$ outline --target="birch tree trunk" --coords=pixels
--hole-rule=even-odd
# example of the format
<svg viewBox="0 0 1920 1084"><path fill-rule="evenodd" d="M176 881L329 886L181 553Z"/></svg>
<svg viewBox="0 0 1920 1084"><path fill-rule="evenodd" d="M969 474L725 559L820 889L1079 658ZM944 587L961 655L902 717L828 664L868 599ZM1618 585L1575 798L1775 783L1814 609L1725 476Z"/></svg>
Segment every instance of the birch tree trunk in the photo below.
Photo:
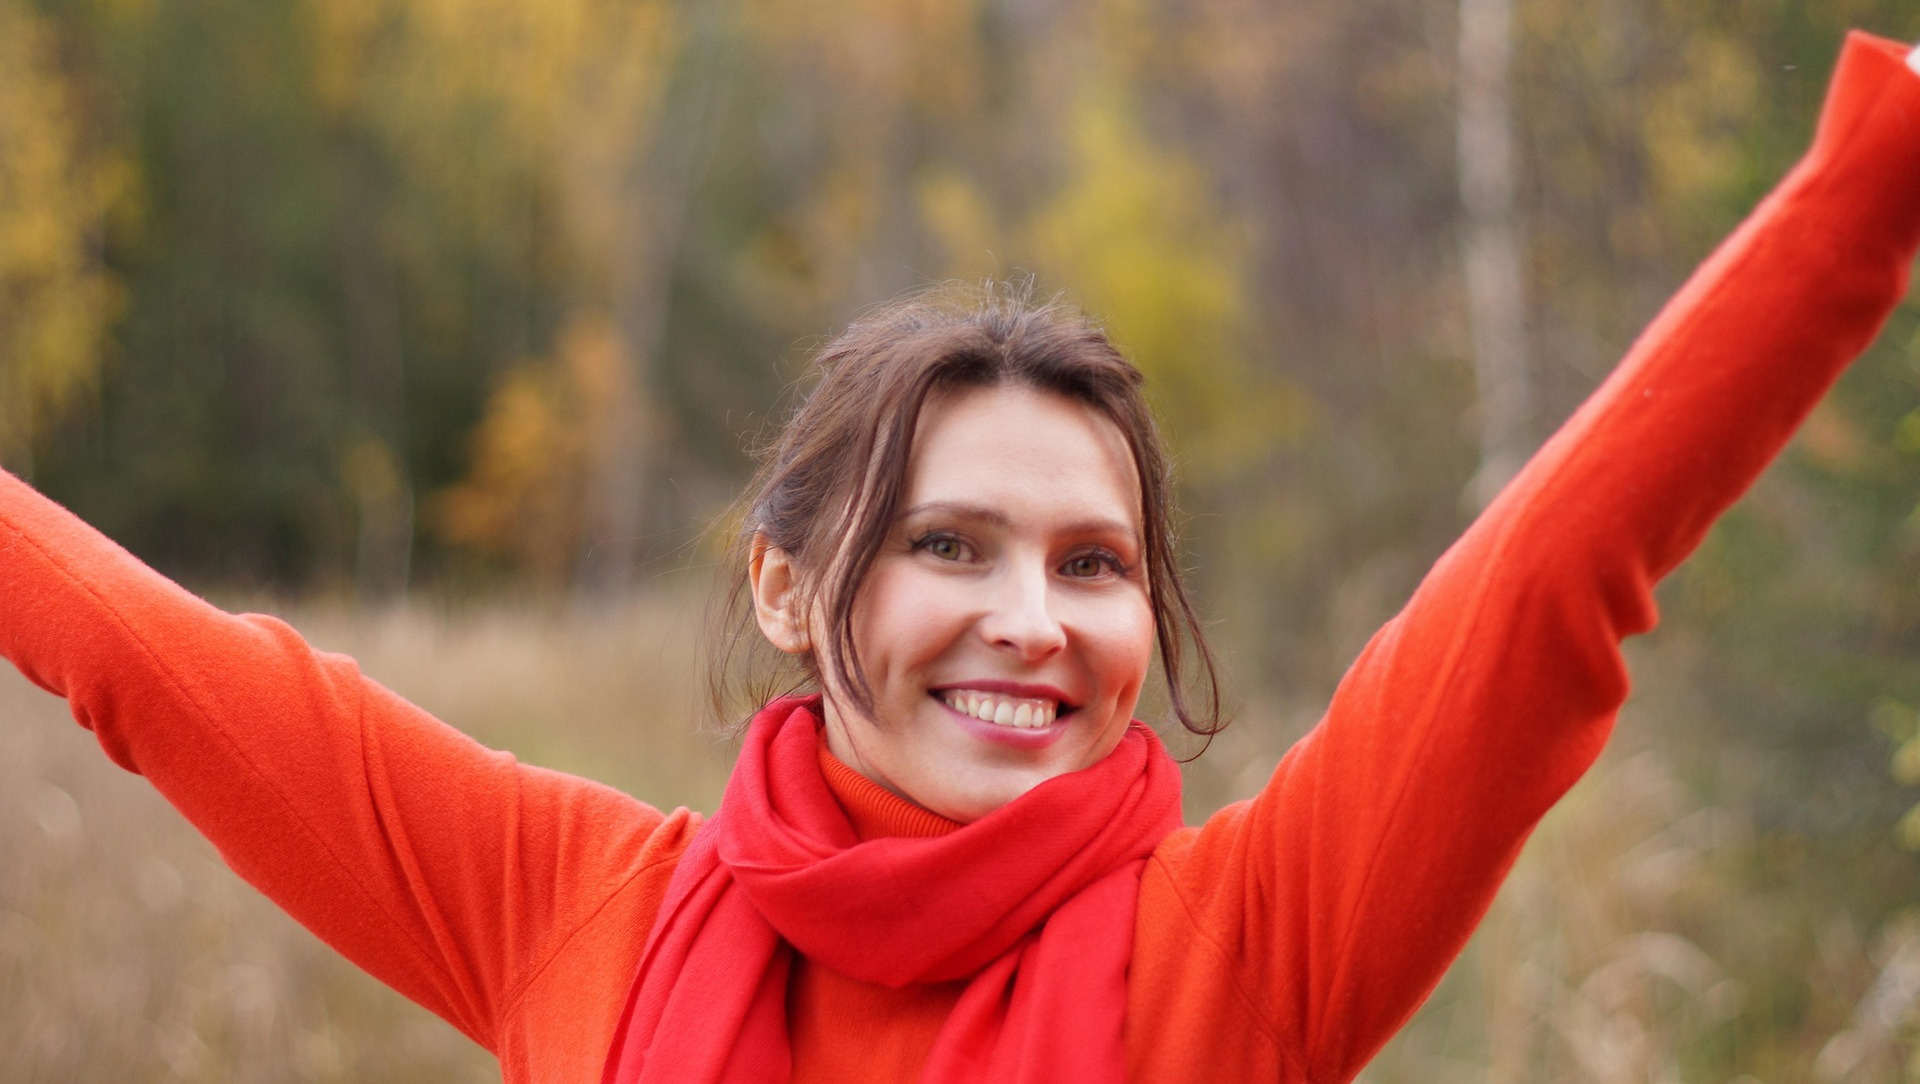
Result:
<svg viewBox="0 0 1920 1084"><path fill-rule="evenodd" d="M1512 0L1460 0L1458 38L1458 107L1457 158L1463 217L1461 243L1469 306L1474 367L1478 395L1480 464L1466 497L1477 507L1484 507L1517 472L1531 449L1529 433L1533 398L1527 358L1526 309L1516 191L1514 137L1510 80Z"/></svg>

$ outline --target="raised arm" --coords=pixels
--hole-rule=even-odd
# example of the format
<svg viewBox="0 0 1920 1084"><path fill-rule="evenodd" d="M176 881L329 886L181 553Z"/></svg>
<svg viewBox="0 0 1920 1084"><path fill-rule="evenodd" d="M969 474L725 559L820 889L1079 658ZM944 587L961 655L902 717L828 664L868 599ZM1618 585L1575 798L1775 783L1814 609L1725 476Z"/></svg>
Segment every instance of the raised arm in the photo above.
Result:
<svg viewBox="0 0 1920 1084"><path fill-rule="evenodd" d="M1906 67L1907 48L1857 33L1850 39L1810 153L1671 301L1604 384L1433 569L1406 608L1374 637L1338 688L1324 722L1288 754L1261 795L1172 840L1149 872L1145 897L1172 900L1204 933L1206 965L1232 974L1296 1072L1313 1081L1349 1080L1420 1004L1475 927L1533 825L1594 760L1629 689L1619 641L1654 625L1653 585L1695 547L1715 518L1751 484L1850 360L1865 348L1902 295L1920 236L1920 78ZM1199 981L1198 966L1168 971L1168 983Z"/></svg>
<svg viewBox="0 0 1920 1084"><path fill-rule="evenodd" d="M63 697L119 766L144 775L212 841L235 870L350 959L496 1051L501 1020L519 990L581 922L636 877L676 856L688 833L685 815L669 818L609 788L519 764L510 755L485 749L361 675L352 660L315 651L279 620L226 614L179 588L9 474L0 471L0 652L38 685Z"/></svg>

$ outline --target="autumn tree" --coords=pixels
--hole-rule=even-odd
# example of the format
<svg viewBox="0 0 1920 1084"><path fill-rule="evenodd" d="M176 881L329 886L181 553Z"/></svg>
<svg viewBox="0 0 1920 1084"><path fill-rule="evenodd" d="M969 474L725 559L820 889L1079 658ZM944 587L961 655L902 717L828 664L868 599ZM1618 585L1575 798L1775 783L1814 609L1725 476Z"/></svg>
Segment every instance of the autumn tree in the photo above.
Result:
<svg viewBox="0 0 1920 1084"><path fill-rule="evenodd" d="M86 98L62 64L58 24L19 0L0 1L0 464L30 475L52 427L95 391L107 350L108 330L119 311L119 284L101 259L106 220L128 183L126 164L88 116Z"/></svg>

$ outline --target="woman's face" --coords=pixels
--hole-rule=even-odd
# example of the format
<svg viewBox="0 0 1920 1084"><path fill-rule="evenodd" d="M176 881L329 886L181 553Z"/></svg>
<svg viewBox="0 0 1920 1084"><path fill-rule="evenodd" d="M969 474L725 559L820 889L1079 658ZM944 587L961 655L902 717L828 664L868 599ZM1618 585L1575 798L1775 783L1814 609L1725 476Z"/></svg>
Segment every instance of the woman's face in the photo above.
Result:
<svg viewBox="0 0 1920 1084"><path fill-rule="evenodd" d="M1125 439L1108 419L1067 398L1026 387L969 390L928 401L919 423L899 515L856 597L851 633L873 693L873 712L861 713L831 687L824 698L829 750L867 777L930 810L959 821L976 820L1051 777L1090 766L1113 750L1127 728L1156 641L1145 566L1139 481ZM825 630L810 622L811 643L829 644Z"/></svg>

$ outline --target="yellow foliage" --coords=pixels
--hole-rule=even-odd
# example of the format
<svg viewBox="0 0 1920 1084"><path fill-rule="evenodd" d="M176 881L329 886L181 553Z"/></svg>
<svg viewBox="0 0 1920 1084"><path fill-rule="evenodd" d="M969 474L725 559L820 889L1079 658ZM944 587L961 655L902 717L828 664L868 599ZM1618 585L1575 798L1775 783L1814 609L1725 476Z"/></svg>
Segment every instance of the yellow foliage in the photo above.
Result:
<svg viewBox="0 0 1920 1084"><path fill-rule="evenodd" d="M621 401L631 370L619 332L603 313L587 313L574 316L561 333L555 357L527 360L504 375L496 386L470 439L470 466L465 478L429 499L426 520L442 542L517 565L552 583L566 576L582 533L590 452L597 434L616 419L609 417L609 404Z"/></svg>
<svg viewBox="0 0 1920 1084"><path fill-rule="evenodd" d="M101 224L126 173L109 154L84 146L78 138L80 119L57 62L51 24L16 0L0 0L0 460L24 459L51 424L80 401L97 382L107 327L120 306L118 285L102 268L97 254Z"/></svg>
<svg viewBox="0 0 1920 1084"><path fill-rule="evenodd" d="M924 175L916 186L916 201L921 219L946 252L953 277L970 279L999 275L1003 269L995 266L994 247L1000 243L1001 231L994 209L977 187L961 174L950 170L938 170Z"/></svg>
<svg viewBox="0 0 1920 1084"><path fill-rule="evenodd" d="M1916 805L1903 815L1896 826L1895 833L1897 841L1907 850L1920 851L1920 805Z"/></svg>
<svg viewBox="0 0 1920 1084"><path fill-rule="evenodd" d="M1893 774L1897 781L1905 785L1920 784L1920 740L1908 740L1900 745L1896 752L1893 762Z"/></svg>
<svg viewBox="0 0 1920 1084"><path fill-rule="evenodd" d="M1905 414L1897 424L1894 435L1894 447L1904 455L1920 457L1920 408Z"/></svg>
<svg viewBox="0 0 1920 1084"><path fill-rule="evenodd" d="M1173 436L1189 479L1206 480L1227 476L1278 441L1297 436L1307 423L1303 397L1249 365L1245 353L1251 326L1245 272L1251 240L1221 207L1201 169L1174 148L1158 145L1144 131L1126 84L1097 62L1072 73L1078 84L1060 122L1068 153L1053 193L1022 221L1008 222L985 191L959 167L927 167L915 180L913 196L921 225L945 254L944 276L969 280L1031 268L1045 284L1060 286L1093 314L1149 378L1148 395Z"/></svg>
<svg viewBox="0 0 1920 1084"><path fill-rule="evenodd" d="M327 109L382 133L425 188L489 209L508 196L486 185L528 172L556 180L567 239L581 265L604 280L620 258L615 246L632 243L634 219L650 209L635 193L641 159L654 137L663 94L682 36L669 0L546 0L532 4L500 0L312 0L306 9L315 45L316 82ZM476 161L475 130L485 133Z"/></svg>
<svg viewBox="0 0 1920 1084"><path fill-rule="evenodd" d="M1685 74L1679 80L1660 86L1649 105L1643 124L1653 177L1659 192L1682 207L1713 199L1736 179L1746 159L1741 134L1747 130L1758 103L1761 82L1750 50L1728 40L1697 35L1688 42Z"/></svg>
<svg viewBox="0 0 1920 1084"><path fill-rule="evenodd" d="M327 113L336 116L348 113L359 103L370 41L390 8L386 0L334 0L328 3L309 4L304 10L309 26L312 49L313 84L316 96Z"/></svg>
<svg viewBox="0 0 1920 1084"><path fill-rule="evenodd" d="M396 83L409 100L405 111L415 123L426 125L480 105L491 110L505 150L540 144L549 139L569 100L585 35L587 6L577 0L522 5L498 0L417 0L407 5L406 60L409 70Z"/></svg>
<svg viewBox="0 0 1920 1084"><path fill-rule="evenodd" d="M1054 266L1071 269L1071 279L1100 300L1115 330L1129 342L1147 368L1165 368L1195 348L1223 357L1231 351L1230 338L1245 316L1239 276L1245 246L1215 211L1198 170L1178 155L1149 145L1121 104L1110 95L1089 95L1079 104L1074 117L1075 168L1068 182L1035 225L1035 241Z"/></svg>
<svg viewBox="0 0 1920 1084"><path fill-rule="evenodd" d="M1889 697L1880 697L1870 710L1870 718L1874 727L1893 741L1903 743L1920 738L1920 712L1911 707Z"/></svg>
<svg viewBox="0 0 1920 1084"><path fill-rule="evenodd" d="M1890 697L1880 697L1873 706L1869 716L1874 727L1897 744L1891 765L1892 775L1898 783L1910 786L1920 783L1920 711ZM1920 850L1920 805L1912 806L1896 825L1895 834L1897 841L1908 850Z"/></svg>
<svg viewBox="0 0 1920 1084"><path fill-rule="evenodd" d="M1244 280L1248 237L1221 211L1203 174L1180 153L1153 145L1141 130L1121 87L1098 79L1085 88L1071 115L1072 165L1064 184L1027 228L1045 278L1068 284L1086 308L1101 315L1110 333L1146 374L1155 408L1175 432L1190 472L1204 476L1228 471L1280 438L1295 434L1304 422L1300 399L1252 370L1242 353L1250 325Z"/></svg>

